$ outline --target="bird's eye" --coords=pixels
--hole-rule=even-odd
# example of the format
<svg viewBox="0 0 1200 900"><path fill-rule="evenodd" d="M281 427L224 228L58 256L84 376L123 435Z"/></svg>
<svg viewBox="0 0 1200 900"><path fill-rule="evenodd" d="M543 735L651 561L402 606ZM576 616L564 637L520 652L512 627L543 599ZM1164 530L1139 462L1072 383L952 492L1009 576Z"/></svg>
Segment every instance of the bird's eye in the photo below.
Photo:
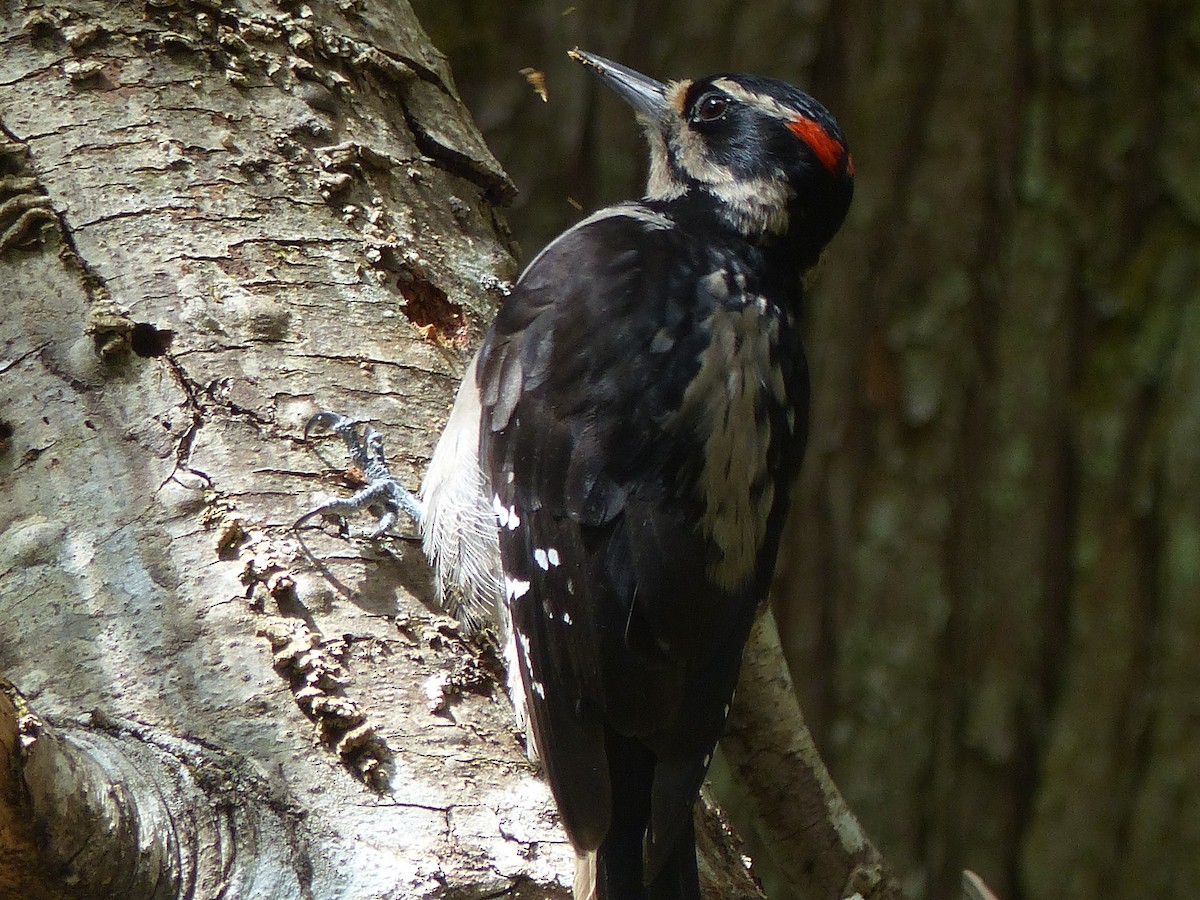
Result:
<svg viewBox="0 0 1200 900"><path fill-rule="evenodd" d="M728 102L726 98L718 94L709 94L700 99L696 107L695 115L699 121L710 122L721 118L725 113L728 107Z"/></svg>

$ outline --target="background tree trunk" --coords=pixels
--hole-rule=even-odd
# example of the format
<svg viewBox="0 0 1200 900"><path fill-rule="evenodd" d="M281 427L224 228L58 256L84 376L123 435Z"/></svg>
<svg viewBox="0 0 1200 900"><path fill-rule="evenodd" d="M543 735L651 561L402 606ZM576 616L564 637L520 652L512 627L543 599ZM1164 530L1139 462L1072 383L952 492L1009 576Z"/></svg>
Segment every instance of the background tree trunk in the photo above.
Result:
<svg viewBox="0 0 1200 900"><path fill-rule="evenodd" d="M1200 732L1194 702L1200 674L1200 156L1200 10L1195 2L844 3L689 3L667 0L576 5L423 1L417 7L457 70L467 101L528 202L549 201L513 217L517 238L532 249L576 216L568 197L586 208L640 191L638 138L621 107L569 73L563 49L577 43L663 78L728 69L766 72L805 85L831 107L850 139L857 165L856 201L812 292L808 339L816 393L810 446L775 604L805 712L849 802L916 896L952 897L964 866L979 870L1002 897L1033 900L1189 896L1200 879ZM516 72L524 66L543 71L551 104L545 105ZM550 130L551 148L521 140L550 116L570 127Z"/></svg>

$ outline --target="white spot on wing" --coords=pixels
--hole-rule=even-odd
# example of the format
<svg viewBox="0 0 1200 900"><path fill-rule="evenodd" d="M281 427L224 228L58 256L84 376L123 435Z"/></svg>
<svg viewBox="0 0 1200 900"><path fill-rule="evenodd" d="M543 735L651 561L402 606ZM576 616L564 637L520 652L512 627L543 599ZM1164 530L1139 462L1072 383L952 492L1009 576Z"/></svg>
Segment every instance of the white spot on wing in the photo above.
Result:
<svg viewBox="0 0 1200 900"><path fill-rule="evenodd" d="M534 559L537 565L543 570L549 570L549 565L548 556L545 550L537 547L534 551Z"/></svg>
<svg viewBox="0 0 1200 900"><path fill-rule="evenodd" d="M560 557L556 548L550 547L547 552L547 559L550 566L558 566L560 563Z"/></svg>
<svg viewBox="0 0 1200 900"><path fill-rule="evenodd" d="M521 684L520 662L518 655L515 633L510 631L506 637L504 649L505 663L507 671L507 689L514 707L514 713L519 725L523 728L526 720L525 697Z"/></svg>
<svg viewBox="0 0 1200 900"><path fill-rule="evenodd" d="M501 521L501 524L508 528L510 530L515 530L519 527L521 520L515 506L510 506L507 511L507 522Z"/></svg>
<svg viewBox="0 0 1200 900"><path fill-rule="evenodd" d="M511 601L524 596L530 588L530 582L524 580L505 577L505 583L506 597Z"/></svg>
<svg viewBox="0 0 1200 900"><path fill-rule="evenodd" d="M521 632L517 632L517 637L521 654L532 675L532 665L530 662L531 644L527 635Z"/></svg>
<svg viewBox="0 0 1200 900"><path fill-rule="evenodd" d="M531 683L531 688L532 692L542 699L545 700L545 689L543 683L537 680L533 680Z"/></svg>
<svg viewBox="0 0 1200 900"><path fill-rule="evenodd" d="M569 612L564 612L562 615L562 619L563 623L569 626L573 624L573 620Z"/></svg>
<svg viewBox="0 0 1200 900"><path fill-rule="evenodd" d="M504 507L499 495L495 495L493 501L493 507L498 521L501 526L507 525L508 519L508 510Z"/></svg>

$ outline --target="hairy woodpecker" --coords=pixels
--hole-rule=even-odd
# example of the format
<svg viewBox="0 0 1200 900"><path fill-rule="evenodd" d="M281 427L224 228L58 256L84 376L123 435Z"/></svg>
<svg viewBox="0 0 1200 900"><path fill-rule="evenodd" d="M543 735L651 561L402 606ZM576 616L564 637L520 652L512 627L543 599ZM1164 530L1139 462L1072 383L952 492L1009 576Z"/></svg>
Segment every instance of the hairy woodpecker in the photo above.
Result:
<svg viewBox="0 0 1200 900"><path fill-rule="evenodd" d="M599 210L565 232L533 259L506 300L467 372L416 503L386 475L377 434L360 443L346 420L325 413L312 421L339 428L374 481L361 495L311 512L343 512L382 500L387 528L399 510L417 517L443 593L471 625L496 615L505 639L510 693L551 786L565 829L577 853L576 896L628 900L696 900L699 896L692 808L726 718L752 619L770 584L790 487L805 447L809 385L800 338L801 278L840 226L852 198L853 163L838 125L820 103L785 82L752 75L722 74L664 84L588 52L571 53L633 106L648 138L651 165L645 198Z"/></svg>

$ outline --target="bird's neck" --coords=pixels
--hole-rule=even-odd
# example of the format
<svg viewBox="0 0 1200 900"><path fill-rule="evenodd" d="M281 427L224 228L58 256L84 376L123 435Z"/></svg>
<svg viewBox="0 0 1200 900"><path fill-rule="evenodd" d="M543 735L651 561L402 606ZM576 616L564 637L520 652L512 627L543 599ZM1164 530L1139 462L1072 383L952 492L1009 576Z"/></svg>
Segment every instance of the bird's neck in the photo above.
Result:
<svg viewBox="0 0 1200 900"><path fill-rule="evenodd" d="M815 240L809 230L803 227L803 219L790 210L773 213L749 214L746 208L724 202L703 190L692 189L671 198L647 198L644 203L665 215L684 229L710 240L744 247L760 259L761 263L772 270L772 274L783 280L795 280L815 263L825 242ZM772 222L785 222L782 228L772 227Z"/></svg>

